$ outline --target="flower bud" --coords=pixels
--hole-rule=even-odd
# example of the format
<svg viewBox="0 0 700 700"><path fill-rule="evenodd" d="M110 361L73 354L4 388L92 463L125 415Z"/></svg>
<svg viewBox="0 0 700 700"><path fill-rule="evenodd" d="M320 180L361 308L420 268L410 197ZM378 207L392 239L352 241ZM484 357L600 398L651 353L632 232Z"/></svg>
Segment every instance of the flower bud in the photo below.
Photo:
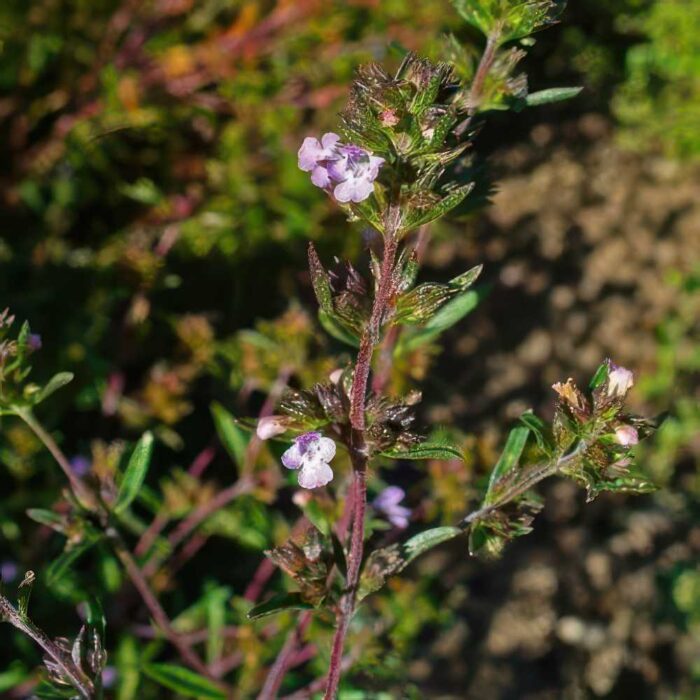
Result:
<svg viewBox="0 0 700 700"><path fill-rule="evenodd" d="M261 418L257 425L256 431L257 437L261 440L266 440L281 434L285 432L287 428L287 421L284 416L276 415L272 415Z"/></svg>
<svg viewBox="0 0 700 700"><path fill-rule="evenodd" d="M615 438L618 443L626 447L636 445L639 441L638 431L631 425L621 425L615 429Z"/></svg>
<svg viewBox="0 0 700 700"><path fill-rule="evenodd" d="M631 371L621 366L611 363L608 376L607 393L609 397L624 397L627 393L634 383L634 376Z"/></svg>

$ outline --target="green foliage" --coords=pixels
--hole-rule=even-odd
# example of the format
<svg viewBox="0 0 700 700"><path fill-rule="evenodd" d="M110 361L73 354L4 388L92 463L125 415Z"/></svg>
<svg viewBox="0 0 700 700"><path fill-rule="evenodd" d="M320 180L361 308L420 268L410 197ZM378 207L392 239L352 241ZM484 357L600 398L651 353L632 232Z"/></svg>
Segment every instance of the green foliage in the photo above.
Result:
<svg viewBox="0 0 700 700"><path fill-rule="evenodd" d="M613 105L616 114L623 126L620 136L623 143L638 150L661 149L674 158L695 159L700 155L700 139L697 126L700 120L700 9L696 3L679 0L657 1L630 21L632 28L644 36L645 41L628 49L626 60L626 79L617 92Z"/></svg>
<svg viewBox="0 0 700 700"><path fill-rule="evenodd" d="M226 698L226 694L216 685L211 681L192 671L183 667L164 663L150 663L143 667L143 673L155 681L160 685L184 697L199 698L205 698L217 700Z"/></svg>
<svg viewBox="0 0 700 700"><path fill-rule="evenodd" d="M121 481L113 510L117 514L123 513L137 497L144 483L150 464L153 447L153 435L147 431L142 437L134 448Z"/></svg>

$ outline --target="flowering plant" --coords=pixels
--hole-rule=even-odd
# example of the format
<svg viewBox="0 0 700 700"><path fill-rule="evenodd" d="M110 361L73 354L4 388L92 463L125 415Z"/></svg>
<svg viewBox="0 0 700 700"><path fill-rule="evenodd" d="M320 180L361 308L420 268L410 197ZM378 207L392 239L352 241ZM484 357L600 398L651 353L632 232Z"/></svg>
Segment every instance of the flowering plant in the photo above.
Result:
<svg viewBox="0 0 700 700"><path fill-rule="evenodd" d="M549 0L454 0L463 19L485 36L483 51L477 59L452 36L444 44L445 61L436 63L408 53L394 73L374 64L360 68L337 131L305 138L298 151L298 167L364 229L369 258L367 275L345 260L328 270L312 243L308 250L310 276L324 330L354 353L351 360L338 361L326 380L301 389L285 388L287 376L273 386L259 420L237 421L218 405L212 409L219 435L241 468L237 483L200 503L185 474L169 493L170 501L149 527L142 527L131 508L143 494L154 438L146 432L121 470L118 455L108 454L97 469L77 469L35 417L34 407L72 378L60 373L43 388L29 383L27 359L41 344L25 324L17 337L1 343L2 413L18 416L52 454L68 480L67 506L60 512L34 509L30 516L66 537L66 568L81 552L96 545L109 550L142 598L161 633L189 668L148 662L143 672L161 684L196 697L234 697L234 690L224 679L227 667L206 662L166 613L153 590L161 562L207 519L238 495L256 493L271 501L269 477L255 471L263 441L284 441L279 463L295 473L299 488L292 501L305 515L286 541L266 551L267 560L290 577L294 589L248 607L251 621L290 610L303 611L260 685L258 698L276 698L295 657L309 651L302 643L315 618L335 623L326 675L300 691L305 698L321 690L327 700L337 697L342 673L357 660L345 647L350 628L361 604L422 554L448 540L465 537L471 554L497 556L511 539L528 533L541 503L532 488L549 476L563 476L585 487L589 500L603 490L645 492L652 485L635 472L631 448L654 428L650 422L626 412L625 399L634 382L631 371L605 360L584 392L571 379L554 385L556 407L551 425L527 411L509 434L476 508L450 525L423 530L399 542L413 515L399 486L390 483L370 503L367 488L380 466L423 460L463 460L462 447L445 437L428 439L418 426L419 391L391 392L390 369L401 354L436 341L475 307L474 288L483 269L479 264L445 283L418 282L421 253L428 241L428 223L464 209L486 188L466 157L485 116L492 110L518 110L571 97L578 89L562 87L529 94L524 76L515 73L534 32L556 21L563 4ZM50 691L85 698L102 696L105 664L104 626L98 603L86 606L84 626L72 642L51 639L30 622L27 605L34 576L26 574L15 602L0 596L1 617L34 640L45 651ZM159 538L166 521L189 496L188 511L165 541ZM252 581L249 602L257 601L266 570ZM387 523L394 528L393 537L379 542L372 535ZM133 552L123 532L140 535ZM9 333L10 317L4 315L0 327Z"/></svg>

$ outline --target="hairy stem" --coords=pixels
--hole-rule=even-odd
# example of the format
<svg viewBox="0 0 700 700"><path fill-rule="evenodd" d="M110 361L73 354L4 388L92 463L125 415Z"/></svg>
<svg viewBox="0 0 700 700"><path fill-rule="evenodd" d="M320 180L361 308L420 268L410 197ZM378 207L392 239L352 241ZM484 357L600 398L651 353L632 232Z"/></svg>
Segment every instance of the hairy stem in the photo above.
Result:
<svg viewBox="0 0 700 700"><path fill-rule="evenodd" d="M495 503L481 507L468 515L460 521L459 526L464 528L504 506L527 491L541 481L556 474L562 467L578 458L586 449L587 443L582 441L569 453L549 462L536 466L529 471L522 480L518 481L503 493Z"/></svg>
<svg viewBox="0 0 700 700"><path fill-rule="evenodd" d="M324 696L325 700L333 700L336 696L340 679L345 641L354 610L364 550L364 525L366 505L366 477L368 462L368 454L365 438L365 416L366 396L373 353L380 339L381 326L394 292L394 266L398 243L397 235L400 214L398 207L390 206L386 214L383 257L370 318L362 336L356 362L351 392L350 419L351 427L350 454L353 467L352 496L353 507L352 518L352 529L348 565L346 588L338 604L337 623L332 645L331 657Z"/></svg>
<svg viewBox="0 0 700 700"><path fill-rule="evenodd" d="M95 690L91 681L69 656L62 651L48 636L15 608L8 599L0 594L0 619L6 621L34 641L61 670L63 674L80 694L81 697L90 700L94 699Z"/></svg>

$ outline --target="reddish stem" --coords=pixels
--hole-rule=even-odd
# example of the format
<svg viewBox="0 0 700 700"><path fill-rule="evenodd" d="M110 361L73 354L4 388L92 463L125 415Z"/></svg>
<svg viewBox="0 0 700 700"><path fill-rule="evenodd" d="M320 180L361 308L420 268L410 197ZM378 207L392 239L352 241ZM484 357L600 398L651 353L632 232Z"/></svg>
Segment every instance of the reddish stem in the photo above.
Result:
<svg viewBox="0 0 700 700"><path fill-rule="evenodd" d="M334 637L324 699L333 700L336 696L342 670L343 651L348 630L354 612L364 550L364 525L366 505L366 475L368 460L368 452L365 440L365 413L366 397L373 352L379 341L380 331L395 289L394 265L398 244L397 235L400 213L397 207L392 206L387 213L385 224L384 252L371 315L360 342L351 392L350 421L352 427L350 454L353 466L352 501L352 531L348 562L347 585L338 605L338 620Z"/></svg>

